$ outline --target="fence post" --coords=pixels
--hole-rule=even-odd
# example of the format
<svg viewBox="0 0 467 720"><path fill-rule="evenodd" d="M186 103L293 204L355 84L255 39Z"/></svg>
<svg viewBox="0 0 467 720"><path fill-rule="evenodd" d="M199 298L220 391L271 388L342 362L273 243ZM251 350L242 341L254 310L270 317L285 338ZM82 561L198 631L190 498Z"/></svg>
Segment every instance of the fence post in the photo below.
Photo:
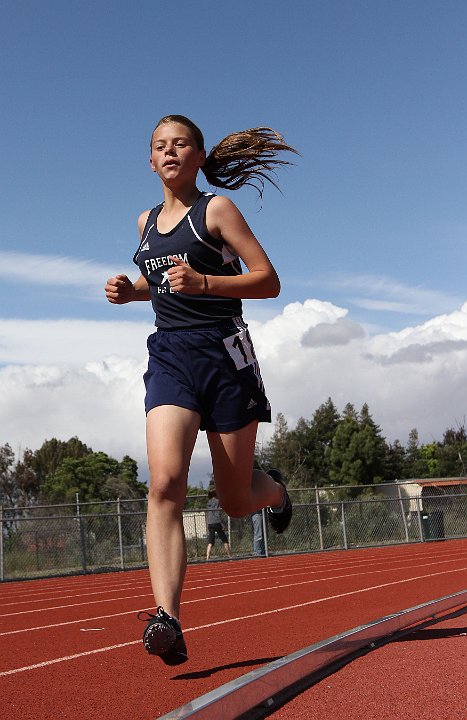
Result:
<svg viewBox="0 0 467 720"><path fill-rule="evenodd" d="M143 525L144 525L141 521L139 526L140 532L140 544L141 556L141 560L143 563L146 562L145 549L144 535L143 530Z"/></svg>
<svg viewBox="0 0 467 720"><path fill-rule="evenodd" d="M80 512L79 498L79 494L77 491L76 496L76 517L78 522L79 528L80 541L80 545L82 560L82 564L83 572L86 573L87 571L86 548L85 543L85 535L83 523L82 518Z"/></svg>
<svg viewBox="0 0 467 720"><path fill-rule="evenodd" d="M262 510L262 520L263 538L265 557L269 557L268 544L267 526L266 519L266 512L264 507Z"/></svg>
<svg viewBox="0 0 467 720"><path fill-rule="evenodd" d="M4 563L3 542L3 507L4 506L0 505L0 581L4 581Z"/></svg>
<svg viewBox="0 0 467 720"><path fill-rule="evenodd" d="M420 538L421 542L425 542L425 539L423 531L421 515L421 497L417 497L417 516L419 528Z"/></svg>
<svg viewBox="0 0 467 720"><path fill-rule="evenodd" d="M320 549L323 550L324 548L322 529L321 519L320 514L319 495L319 491L317 486L315 486L316 507L317 515L318 526L320 546Z"/></svg>
<svg viewBox="0 0 467 720"><path fill-rule="evenodd" d="M193 513L194 525L195 547L195 560L198 561L199 559L199 547L198 543L199 539L198 534L198 521L199 513Z"/></svg>
<svg viewBox="0 0 467 720"><path fill-rule="evenodd" d="M346 528L345 509L345 503L341 501L341 509L342 523L343 535L344 549L348 550L347 532Z"/></svg>
<svg viewBox="0 0 467 720"><path fill-rule="evenodd" d="M397 486L399 499L400 508L405 531L406 541L408 544L409 540L409 536L407 523L405 513L401 490L399 483Z"/></svg>
<svg viewBox="0 0 467 720"><path fill-rule="evenodd" d="M124 563L124 559L123 538L122 533L121 510L121 505L120 496L117 499L117 512L118 534L119 543L120 563L122 571L125 567Z"/></svg>

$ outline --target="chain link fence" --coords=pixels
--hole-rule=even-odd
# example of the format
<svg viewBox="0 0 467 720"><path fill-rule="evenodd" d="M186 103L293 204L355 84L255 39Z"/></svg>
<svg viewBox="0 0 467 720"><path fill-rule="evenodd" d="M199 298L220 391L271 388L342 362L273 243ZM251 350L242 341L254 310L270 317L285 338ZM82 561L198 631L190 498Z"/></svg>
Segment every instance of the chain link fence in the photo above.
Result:
<svg viewBox="0 0 467 720"><path fill-rule="evenodd" d="M403 493L399 484L359 489L360 498L348 499L354 488L289 489L294 507L292 522L286 533L276 536L270 529L263 512L263 537L266 555L307 552L459 538L467 537L467 494L465 486L425 497ZM122 500L80 504L78 498L76 504L19 508L0 508L0 580L8 580L146 567L147 563L146 538L146 500ZM206 558L207 532L205 505L207 496L188 496L183 518L189 563L201 562ZM237 557L253 557L253 527L251 516L238 519L225 517L225 525L233 555ZM216 541L210 559L225 558L223 543Z"/></svg>

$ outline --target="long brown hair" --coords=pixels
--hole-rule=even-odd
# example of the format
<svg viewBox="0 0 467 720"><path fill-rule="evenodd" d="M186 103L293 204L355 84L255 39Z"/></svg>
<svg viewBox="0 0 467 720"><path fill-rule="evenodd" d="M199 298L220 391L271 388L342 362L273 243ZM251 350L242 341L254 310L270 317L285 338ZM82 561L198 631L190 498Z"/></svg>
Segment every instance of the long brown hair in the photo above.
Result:
<svg viewBox="0 0 467 720"><path fill-rule="evenodd" d="M207 156L202 170L209 184L213 186L230 190L235 190L245 185L250 185L256 188L262 197L265 181L268 181L278 188L277 184L270 176L278 165L290 165L289 161L277 158L277 154L282 151L298 154L296 150L285 142L283 136L271 128L267 127L257 127L230 134L218 143ZM160 119L151 137L151 143L154 132L161 124L178 123L185 125L191 132L199 150L204 150L204 138L200 129L188 118L182 115L168 115Z"/></svg>

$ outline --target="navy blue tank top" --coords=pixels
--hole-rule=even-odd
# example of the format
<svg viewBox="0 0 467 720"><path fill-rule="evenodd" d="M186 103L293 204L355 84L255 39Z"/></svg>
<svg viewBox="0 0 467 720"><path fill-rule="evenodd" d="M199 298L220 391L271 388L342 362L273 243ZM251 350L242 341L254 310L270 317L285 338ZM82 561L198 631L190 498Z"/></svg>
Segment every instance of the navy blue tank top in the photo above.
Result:
<svg viewBox="0 0 467 720"><path fill-rule="evenodd" d="M191 208L178 224L169 233L159 233L157 229L157 218L163 207L163 203L151 210L144 229L139 247L133 259L148 282L152 304L156 317L155 324L160 329L177 329L217 325L242 314L242 303L241 299L209 295L190 295L182 293L175 293L171 290L167 272L174 263L168 257L175 256L187 263L197 272L202 274L232 276L242 273L240 261L226 243L211 236L207 230L205 218L207 205L214 195L210 193L201 193Z"/></svg>

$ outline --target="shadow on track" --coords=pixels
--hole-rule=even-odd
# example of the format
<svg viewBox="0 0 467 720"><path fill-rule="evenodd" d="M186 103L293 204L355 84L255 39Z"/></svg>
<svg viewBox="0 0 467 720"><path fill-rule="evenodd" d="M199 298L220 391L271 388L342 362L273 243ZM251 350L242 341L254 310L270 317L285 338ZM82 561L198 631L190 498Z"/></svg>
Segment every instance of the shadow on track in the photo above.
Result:
<svg viewBox="0 0 467 720"><path fill-rule="evenodd" d="M394 642L400 642L428 640L436 640L446 638L458 637L467 635L467 627L457 627L459 628L431 629L416 631Z"/></svg>
<svg viewBox="0 0 467 720"><path fill-rule="evenodd" d="M421 640L434 640L467 635L467 627L445 628L437 628L433 626L446 620L449 620L464 615L467 611L467 606L465 606L448 614L427 621L417 628L404 630L400 635L393 638L390 642L402 642Z"/></svg>
<svg viewBox="0 0 467 720"><path fill-rule="evenodd" d="M209 677L218 672L229 669L242 668L246 668L259 665L267 664L279 659L281 656L274 656L276 657L271 657L252 659L226 664L190 673L184 673L173 677L174 680L181 680L200 679Z"/></svg>

